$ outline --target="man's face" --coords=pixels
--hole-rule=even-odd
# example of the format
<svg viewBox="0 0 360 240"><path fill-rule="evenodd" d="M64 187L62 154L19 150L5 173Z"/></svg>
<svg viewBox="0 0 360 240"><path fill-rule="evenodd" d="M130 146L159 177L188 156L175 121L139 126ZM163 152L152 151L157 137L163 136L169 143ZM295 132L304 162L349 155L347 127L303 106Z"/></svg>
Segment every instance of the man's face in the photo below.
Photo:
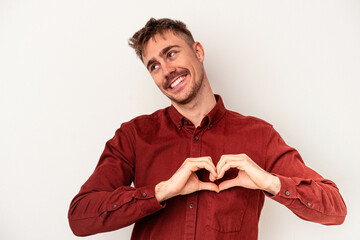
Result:
<svg viewBox="0 0 360 240"><path fill-rule="evenodd" d="M201 88L204 76L204 70L203 65L204 53L201 44L197 42L191 46L182 38L169 31L162 34L157 34L154 39L150 39L145 45L143 53L143 61L159 89L174 103L183 105L188 103L193 100Z"/></svg>

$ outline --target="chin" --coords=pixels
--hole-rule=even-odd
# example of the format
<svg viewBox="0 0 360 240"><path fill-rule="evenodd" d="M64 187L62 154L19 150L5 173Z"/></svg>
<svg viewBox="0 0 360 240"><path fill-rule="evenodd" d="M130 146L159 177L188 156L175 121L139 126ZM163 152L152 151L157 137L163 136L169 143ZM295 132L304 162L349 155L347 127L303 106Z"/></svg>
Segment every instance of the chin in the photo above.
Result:
<svg viewBox="0 0 360 240"><path fill-rule="evenodd" d="M172 102L174 102L179 105L184 105L190 102L195 98L195 94L190 94L190 95L180 98L173 97L169 97Z"/></svg>

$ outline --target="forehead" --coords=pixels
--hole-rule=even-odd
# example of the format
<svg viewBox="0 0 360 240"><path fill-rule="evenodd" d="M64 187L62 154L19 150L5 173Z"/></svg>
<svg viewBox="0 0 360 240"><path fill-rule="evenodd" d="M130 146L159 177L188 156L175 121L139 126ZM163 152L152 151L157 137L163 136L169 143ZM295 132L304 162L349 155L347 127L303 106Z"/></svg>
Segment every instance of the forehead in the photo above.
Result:
<svg viewBox="0 0 360 240"><path fill-rule="evenodd" d="M157 34L152 38L144 45L143 52L143 60L149 59L159 55L162 50L167 47L171 45L178 45L182 47L186 45L187 45L184 39L179 36L181 35L177 35L172 32L172 31L168 31L161 34Z"/></svg>

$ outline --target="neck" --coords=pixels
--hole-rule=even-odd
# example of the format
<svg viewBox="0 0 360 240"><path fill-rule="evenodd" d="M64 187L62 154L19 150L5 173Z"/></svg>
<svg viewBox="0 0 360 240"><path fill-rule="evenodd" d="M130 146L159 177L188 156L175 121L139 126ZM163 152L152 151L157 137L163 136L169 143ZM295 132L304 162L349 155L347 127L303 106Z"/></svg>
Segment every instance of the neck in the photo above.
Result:
<svg viewBox="0 0 360 240"><path fill-rule="evenodd" d="M177 109L177 111L188 119L197 127L201 124L202 119L213 109L216 104L216 100L206 76L203 82L203 85L198 93L194 99L190 102L186 104L182 105L172 102L173 106Z"/></svg>

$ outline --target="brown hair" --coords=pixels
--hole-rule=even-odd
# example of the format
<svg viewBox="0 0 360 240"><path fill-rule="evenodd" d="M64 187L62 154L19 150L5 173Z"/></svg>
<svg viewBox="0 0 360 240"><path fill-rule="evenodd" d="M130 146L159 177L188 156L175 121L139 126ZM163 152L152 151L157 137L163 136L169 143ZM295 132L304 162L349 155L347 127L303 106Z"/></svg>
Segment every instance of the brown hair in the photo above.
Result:
<svg viewBox="0 0 360 240"><path fill-rule="evenodd" d="M130 46L134 49L138 57L142 60L142 56L144 47L146 43L151 39L149 38L154 38L156 34L162 34L167 31L171 31L175 34L181 37L191 46L195 42L191 33L183 22L166 18L157 19L151 18L146 24L143 28L138 31L130 38L128 42Z"/></svg>

